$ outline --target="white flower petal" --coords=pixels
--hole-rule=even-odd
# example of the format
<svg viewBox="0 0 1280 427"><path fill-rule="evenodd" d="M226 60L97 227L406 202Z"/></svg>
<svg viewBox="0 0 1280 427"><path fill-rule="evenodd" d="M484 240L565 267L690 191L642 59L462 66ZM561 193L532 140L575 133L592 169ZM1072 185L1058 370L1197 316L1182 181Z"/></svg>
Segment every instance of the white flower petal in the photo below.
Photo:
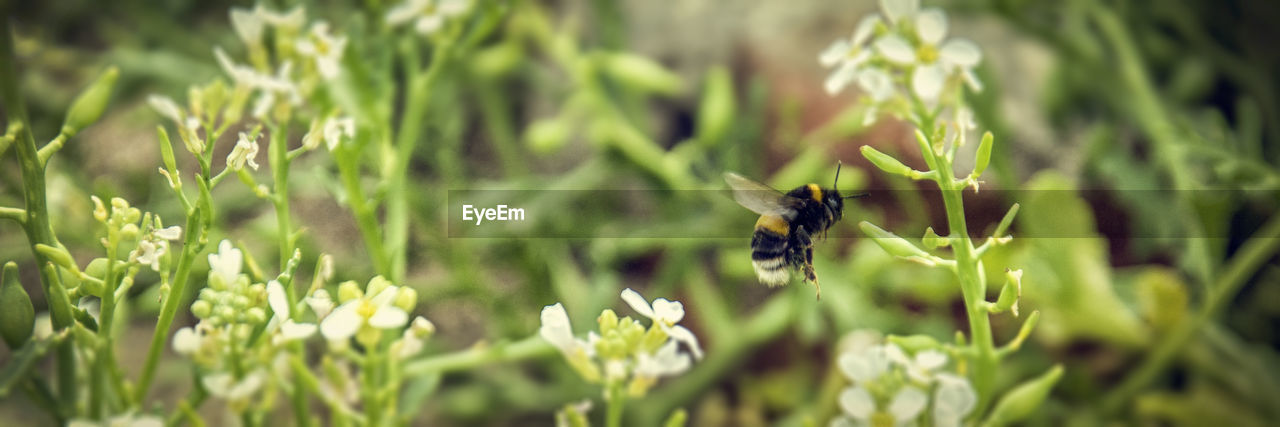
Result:
<svg viewBox="0 0 1280 427"><path fill-rule="evenodd" d="M951 39L941 46L939 52L939 58L943 63L964 68L976 66L981 60L981 50L974 42L964 39Z"/></svg>
<svg viewBox="0 0 1280 427"><path fill-rule="evenodd" d="M819 55L819 62L824 66L830 67L840 62L844 59L853 46L846 39L839 39L834 42Z"/></svg>
<svg viewBox="0 0 1280 427"><path fill-rule="evenodd" d="M687 371L691 366L691 361L688 355L677 351L678 344L674 341L669 341L652 355L643 353L637 356L636 374L641 376L658 377L676 375Z"/></svg>
<svg viewBox="0 0 1280 427"><path fill-rule="evenodd" d="M285 321L280 330L284 340L289 341L308 338L316 332L317 326L311 323L296 323L290 319Z"/></svg>
<svg viewBox="0 0 1280 427"><path fill-rule="evenodd" d="M939 418L949 418L957 422L975 408L977 399L975 391L967 379L953 374L942 373L937 376L939 384L935 393L934 404L935 423L940 424Z"/></svg>
<svg viewBox="0 0 1280 427"><path fill-rule="evenodd" d="M919 8L919 0L880 0L880 8L891 22L896 24L901 18L908 18L914 15Z"/></svg>
<svg viewBox="0 0 1280 427"><path fill-rule="evenodd" d="M181 235L181 226L171 226L166 228L157 229L154 231L154 235L159 238L172 241L179 239Z"/></svg>
<svg viewBox="0 0 1280 427"><path fill-rule="evenodd" d="M936 369L944 365L947 360L947 356L942 352L935 350L926 350L916 354L915 359L915 365L921 369L930 370Z"/></svg>
<svg viewBox="0 0 1280 427"><path fill-rule="evenodd" d="M844 89L854 78L857 74L858 70L858 64L848 61L844 61L841 66L831 73L824 83L824 88L829 95L835 95Z"/></svg>
<svg viewBox="0 0 1280 427"><path fill-rule="evenodd" d="M198 333L191 327L183 327L176 332L173 338L173 347L174 351L180 354L189 355L197 352L200 348L202 343L202 339Z"/></svg>
<svg viewBox="0 0 1280 427"><path fill-rule="evenodd" d="M246 398L251 394L259 389L264 381L265 372L261 370L257 370L243 378L230 389L225 397L230 400Z"/></svg>
<svg viewBox="0 0 1280 427"><path fill-rule="evenodd" d="M243 261L243 255L241 251L233 246L230 241L223 239L219 245L219 252L208 256L211 271L221 277L228 284L233 283L240 274Z"/></svg>
<svg viewBox="0 0 1280 427"><path fill-rule="evenodd" d="M879 16L875 14L862 18L852 35L850 41L854 47L858 47L863 45L870 38L877 26L882 22Z"/></svg>
<svg viewBox="0 0 1280 427"><path fill-rule="evenodd" d="M913 92L920 98L928 103L936 101L940 95L945 81L946 75L941 65L936 64L918 67L913 73L911 81Z"/></svg>
<svg viewBox="0 0 1280 427"><path fill-rule="evenodd" d="M333 308L334 304L328 292L324 289L317 289L312 296L306 298L306 302L308 305L318 318L323 318L328 315Z"/></svg>
<svg viewBox="0 0 1280 427"><path fill-rule="evenodd" d="M981 82L976 76L971 69L966 69L963 73L963 78L966 84L973 92L977 93L982 91L983 87Z"/></svg>
<svg viewBox="0 0 1280 427"><path fill-rule="evenodd" d="M228 373L222 372L206 375L201 378L201 382L205 389L215 396L224 397L228 395L235 379Z"/></svg>
<svg viewBox="0 0 1280 427"><path fill-rule="evenodd" d="M689 330L682 326L677 325L665 330L666 333L674 340L685 343L690 349L695 359L702 359L704 353L703 352L695 335Z"/></svg>
<svg viewBox="0 0 1280 427"><path fill-rule="evenodd" d="M889 361L882 347L874 346L857 353L845 353L838 360L838 364L843 373L857 384L874 381L889 369Z"/></svg>
<svg viewBox="0 0 1280 427"><path fill-rule="evenodd" d="M251 46L260 44L264 26L264 22L261 15L254 13L252 10L239 8L232 8L230 12L230 18L233 29L245 44Z"/></svg>
<svg viewBox="0 0 1280 427"><path fill-rule="evenodd" d="M842 416L838 416L833 418L828 425L828 427L855 427L856 425L852 419L848 417Z"/></svg>
<svg viewBox="0 0 1280 427"><path fill-rule="evenodd" d="M397 26L407 22L413 19L429 5L431 0L408 0L388 10L385 16L385 20L388 26Z"/></svg>
<svg viewBox="0 0 1280 427"><path fill-rule="evenodd" d="M428 35L437 31L444 25L444 16L438 15L433 15L423 16L418 19L415 24L415 29L419 34Z"/></svg>
<svg viewBox="0 0 1280 427"><path fill-rule="evenodd" d="M839 396L839 404L846 414L860 420L867 420L875 410L875 403L871 395L865 388L858 386L853 386L845 389Z"/></svg>
<svg viewBox="0 0 1280 427"><path fill-rule="evenodd" d="M364 302L359 299L356 299L343 304L332 311L320 324L320 331L325 338L331 341L335 341L344 340L354 335L363 324L363 319L357 312L358 306Z"/></svg>
<svg viewBox="0 0 1280 427"><path fill-rule="evenodd" d="M276 317L290 319L290 314L287 293L282 284L275 280L270 280L267 285L268 302Z"/></svg>
<svg viewBox="0 0 1280 427"><path fill-rule="evenodd" d="M560 302L556 304L545 306L541 312L541 325L539 331L541 337L562 351L567 352L573 348L575 339L573 335L568 315Z"/></svg>
<svg viewBox="0 0 1280 427"><path fill-rule="evenodd" d="M915 63L917 58L914 50L910 44L903 38L895 34L891 34L880 38L873 43L876 50L889 60L898 64L907 65Z"/></svg>
<svg viewBox="0 0 1280 427"><path fill-rule="evenodd" d="M150 95L147 100L150 105L158 114L179 124L184 123L184 115L179 107L174 100L168 97L160 95Z"/></svg>
<svg viewBox="0 0 1280 427"><path fill-rule="evenodd" d="M888 410L894 417L897 423L905 423L918 417L928 403L928 397L924 392L914 387L906 386L896 394L890 403Z"/></svg>
<svg viewBox="0 0 1280 427"><path fill-rule="evenodd" d="M371 326L382 329L389 329L404 327L409 321L408 313L401 309L392 305L386 305L378 308L372 316L367 320Z"/></svg>
<svg viewBox="0 0 1280 427"><path fill-rule="evenodd" d="M860 71L857 78L860 87L877 102L886 100L893 96L895 91L893 82L888 74L877 68L868 68Z"/></svg>
<svg viewBox="0 0 1280 427"><path fill-rule="evenodd" d="M647 300L639 293L627 287L621 294L621 298L634 310L639 314L647 318L653 319L655 317L655 313Z"/></svg>
<svg viewBox="0 0 1280 427"><path fill-rule="evenodd" d="M668 300L664 298L659 298L653 301L652 307L655 315L655 320L663 322L667 324L674 324L679 322L683 317L685 313L681 302Z"/></svg>
<svg viewBox="0 0 1280 427"><path fill-rule="evenodd" d="M915 21L916 21L917 33L921 40L927 44L932 45L936 45L943 40L946 35L948 28L948 23L946 15L942 10L935 8L928 8L917 15Z"/></svg>

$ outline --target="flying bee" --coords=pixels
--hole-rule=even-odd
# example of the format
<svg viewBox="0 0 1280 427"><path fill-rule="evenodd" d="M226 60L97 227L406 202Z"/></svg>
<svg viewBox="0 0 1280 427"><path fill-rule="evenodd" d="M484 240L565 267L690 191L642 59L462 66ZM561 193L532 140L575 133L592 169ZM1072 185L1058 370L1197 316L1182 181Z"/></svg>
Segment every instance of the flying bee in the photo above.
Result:
<svg viewBox="0 0 1280 427"><path fill-rule="evenodd" d="M733 190L734 199L744 207L761 215L755 225L751 243L753 268L761 282L771 287L787 284L791 278L787 267L797 268L803 272L806 281L813 283L820 298L820 287L813 266L813 238L820 234L824 239L829 228L842 218L845 199L865 196L865 194L842 197L837 187L840 168L838 163L835 182L832 188L822 188L812 183L798 187L785 194L766 185L731 172L725 172L725 180Z"/></svg>

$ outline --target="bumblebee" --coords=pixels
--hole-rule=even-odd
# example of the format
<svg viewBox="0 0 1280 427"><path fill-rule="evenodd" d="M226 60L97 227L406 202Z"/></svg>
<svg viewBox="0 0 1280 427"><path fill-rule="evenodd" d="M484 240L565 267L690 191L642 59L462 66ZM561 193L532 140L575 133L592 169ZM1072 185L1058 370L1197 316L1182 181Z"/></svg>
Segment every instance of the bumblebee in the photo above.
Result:
<svg viewBox="0 0 1280 427"><path fill-rule="evenodd" d="M865 196L865 194L842 197L837 187L840 166L838 163L835 182L831 188L822 188L812 183L798 187L785 194L766 185L731 172L725 173L725 180L732 189L734 198L738 203L761 216L756 222L751 242L753 268L761 282L771 287L787 284L791 278L787 267L799 269L807 281L813 283L820 298L820 287L813 266L813 238L820 234L824 239L829 228L842 218L845 199Z"/></svg>

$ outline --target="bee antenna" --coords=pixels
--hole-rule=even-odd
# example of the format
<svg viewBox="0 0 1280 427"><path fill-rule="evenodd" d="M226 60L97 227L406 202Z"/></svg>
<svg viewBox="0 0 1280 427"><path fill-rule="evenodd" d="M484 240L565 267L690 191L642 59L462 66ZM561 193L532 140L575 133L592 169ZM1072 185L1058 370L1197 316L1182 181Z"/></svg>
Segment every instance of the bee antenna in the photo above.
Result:
<svg viewBox="0 0 1280 427"><path fill-rule="evenodd" d="M837 170L834 181L833 182L833 190L834 188L838 194L838 179L841 167L842 166L842 162L838 160L837 165Z"/></svg>
<svg viewBox="0 0 1280 427"><path fill-rule="evenodd" d="M842 197L842 199L859 198L865 197L869 196L869 193L860 193L862 194L858 194L847 196Z"/></svg>

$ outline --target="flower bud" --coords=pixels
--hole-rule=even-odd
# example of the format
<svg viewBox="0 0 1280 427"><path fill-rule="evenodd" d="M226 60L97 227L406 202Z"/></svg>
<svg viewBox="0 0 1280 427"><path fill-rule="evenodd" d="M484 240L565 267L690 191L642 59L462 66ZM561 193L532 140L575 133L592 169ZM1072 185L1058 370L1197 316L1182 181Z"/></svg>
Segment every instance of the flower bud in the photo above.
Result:
<svg viewBox="0 0 1280 427"><path fill-rule="evenodd" d="M975 166L970 176L975 178L981 176L988 166L990 159L993 140L993 134L989 131L984 134L976 153Z"/></svg>
<svg viewBox="0 0 1280 427"><path fill-rule="evenodd" d="M176 162L171 142L166 130L164 126L157 126L158 139L162 156L162 160L166 171L176 171Z"/></svg>
<svg viewBox="0 0 1280 427"><path fill-rule="evenodd" d="M734 95L732 79L727 69L722 66L718 66L711 69L707 74L704 92L699 109L698 117L697 134L698 139L705 143L713 143L724 140L731 130L734 121L736 101Z"/></svg>
<svg viewBox="0 0 1280 427"><path fill-rule="evenodd" d="M1055 365L1046 373L1017 386L1002 397L986 420L982 425L1005 425L1022 421L1041 406L1051 390L1063 373L1062 365Z"/></svg>
<svg viewBox="0 0 1280 427"><path fill-rule="evenodd" d="M862 145L861 150L863 156L880 169L887 173L908 177L912 176L914 171L909 167L905 165L895 158L879 151L869 145Z"/></svg>
<svg viewBox="0 0 1280 427"><path fill-rule="evenodd" d="M246 319L248 323L257 324L261 324L266 322L267 318L266 312L260 307L252 307L246 311L247 317Z"/></svg>
<svg viewBox="0 0 1280 427"><path fill-rule="evenodd" d="M359 289L359 285L355 282L350 280L340 284L338 290L338 299L339 303L345 303L345 302L360 298L363 296L363 292Z"/></svg>
<svg viewBox="0 0 1280 427"><path fill-rule="evenodd" d="M948 246L951 240L947 237L938 236L930 226L926 230L925 235L922 239L922 243L927 247L935 249Z"/></svg>
<svg viewBox="0 0 1280 427"><path fill-rule="evenodd" d="M430 320L418 315L410 325L410 330L418 339L426 339L435 333L436 329L435 325Z"/></svg>
<svg viewBox="0 0 1280 427"><path fill-rule="evenodd" d="M79 271L72 257L65 248L55 247L42 244L35 244L35 250L56 265L63 268L74 271Z"/></svg>
<svg viewBox="0 0 1280 427"><path fill-rule="evenodd" d="M866 221L861 221L859 226L865 234L874 239L879 246L891 255L901 257L910 257L914 256L925 257L930 256L926 253L906 240L892 233L882 229Z"/></svg>
<svg viewBox="0 0 1280 427"><path fill-rule="evenodd" d="M365 293L371 297L376 296L384 290L393 285L389 280L380 275L374 277L369 281L365 290Z"/></svg>
<svg viewBox="0 0 1280 427"><path fill-rule="evenodd" d="M524 136L526 144L534 151L540 153L547 153L552 152L564 146L571 136L572 128L566 121L560 118L552 118L550 119L542 119L534 121L527 129Z"/></svg>
<svg viewBox="0 0 1280 427"><path fill-rule="evenodd" d="M94 209L93 214L94 218L100 222L106 222L108 217L108 213L101 199L96 196L91 196L91 199L94 205Z"/></svg>
<svg viewBox="0 0 1280 427"><path fill-rule="evenodd" d="M676 94L680 92L682 84L680 77L651 59L640 55L621 53L612 53L603 57L603 65L605 70L623 84L646 91L664 94Z"/></svg>
<svg viewBox="0 0 1280 427"><path fill-rule="evenodd" d="M17 263L10 262L5 264L0 274L0 336L10 348L15 350L23 345L31 336L34 329L34 309L29 296L18 281Z"/></svg>
<svg viewBox="0 0 1280 427"><path fill-rule="evenodd" d="M1015 317L1019 316L1018 302L1021 296L1021 278L1023 274L1023 270L1012 270L1006 269L1006 281L994 305L994 312L1002 312L1009 309Z"/></svg>
<svg viewBox="0 0 1280 427"><path fill-rule="evenodd" d="M611 309L605 309L597 319L599 331L602 335L610 332L616 329L618 325L619 319L616 313Z"/></svg>
<svg viewBox="0 0 1280 427"><path fill-rule="evenodd" d="M63 134L70 136L74 135L97 120L102 114L110 98L111 92L120 71L113 66L104 71L94 82L77 97L70 108L61 130Z"/></svg>
<svg viewBox="0 0 1280 427"><path fill-rule="evenodd" d="M412 312L418 301L418 295L415 289L408 286L403 286L398 289L393 304L406 312Z"/></svg>
<svg viewBox="0 0 1280 427"><path fill-rule="evenodd" d="M212 310L212 306L208 301L202 300L198 300L193 302L190 309L193 315L198 318L203 319L209 316Z"/></svg>
<svg viewBox="0 0 1280 427"><path fill-rule="evenodd" d="M936 350L941 346L939 342L931 336L925 335L900 336L892 335L888 337L888 341L908 352L914 354L926 350Z"/></svg>

